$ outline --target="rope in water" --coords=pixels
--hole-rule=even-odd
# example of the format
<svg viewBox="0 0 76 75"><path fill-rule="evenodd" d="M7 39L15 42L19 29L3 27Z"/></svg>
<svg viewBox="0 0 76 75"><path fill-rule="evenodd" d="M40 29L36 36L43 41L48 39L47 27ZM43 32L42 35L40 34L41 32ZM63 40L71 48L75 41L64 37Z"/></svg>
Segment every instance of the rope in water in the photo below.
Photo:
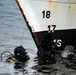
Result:
<svg viewBox="0 0 76 75"><path fill-rule="evenodd" d="M11 52L8 51L4 51L4 52L0 53L1 56L0 57L1 57L1 62L3 60L3 55L6 55L6 57L8 57L6 60L11 60L9 61L10 63L25 63L25 62L21 62L15 59L14 54L12 54ZM10 55L4 53L10 53ZM9 57L8 57L9 56Z"/></svg>

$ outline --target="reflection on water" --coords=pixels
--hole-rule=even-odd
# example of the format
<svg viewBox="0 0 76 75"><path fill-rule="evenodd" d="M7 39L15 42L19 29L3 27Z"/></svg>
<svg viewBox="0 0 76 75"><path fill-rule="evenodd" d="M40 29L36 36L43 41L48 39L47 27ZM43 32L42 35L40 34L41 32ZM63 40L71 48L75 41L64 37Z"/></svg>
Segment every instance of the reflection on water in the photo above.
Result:
<svg viewBox="0 0 76 75"><path fill-rule="evenodd" d="M31 74L35 71L31 68L34 64L35 66L34 61L34 57L36 57L36 53L37 49L32 38L28 29L23 18L19 9L17 5L15 0L0 0L0 55L1 57L1 53L5 51L8 51L12 53L13 55L14 51L14 48L21 45L25 48L26 48L27 51L29 56L30 56L30 60L26 63L25 64L24 66L23 64L24 68L24 72L23 69L17 69L16 66L18 64L13 63L9 63L5 62L5 60L7 57L2 59L4 60L2 62L0 58L0 75L26 75L24 74L29 75L27 74L31 75L33 75Z"/></svg>
<svg viewBox="0 0 76 75"><path fill-rule="evenodd" d="M0 55L1 57L1 53L4 51L8 51L12 53L13 55L14 51L14 48L21 45L26 49L30 58L30 60L29 60L24 64L16 64L15 62L9 63L8 64L5 60L7 57L5 59L4 57L2 62L0 58L0 75L76 75L76 70L75 72L76 67L74 70L69 68L67 69L64 64L62 64L59 62L60 60L60 58L58 58L58 63L57 61L55 64L45 65L41 64L43 65L40 65L41 61L38 59L36 54L37 50L37 49L32 38L28 29L26 25L19 9L15 1L16 0L0 0Z"/></svg>
<svg viewBox="0 0 76 75"><path fill-rule="evenodd" d="M0 64L0 69L1 67L0 74L3 75L75 75L76 73L76 66L75 66L71 68L67 68L65 65L65 63L64 65L61 59L60 54L56 54L56 63L52 64L46 64L48 63L44 64L39 64L42 62L38 60L40 59L36 56L38 55L30 55L31 58L29 58L31 59L24 63L18 63L12 62L14 63L8 63L4 61L1 61Z"/></svg>
<svg viewBox="0 0 76 75"><path fill-rule="evenodd" d="M1 61L0 62L0 74L3 75L33 75L35 72L35 70L31 68L35 65L37 64L34 62L34 58L32 58L36 56L34 55L35 56L31 56L30 60L25 63L18 63L12 62L12 63L4 61L2 61L6 59L4 59ZM7 57L6 56L6 58L7 58Z"/></svg>

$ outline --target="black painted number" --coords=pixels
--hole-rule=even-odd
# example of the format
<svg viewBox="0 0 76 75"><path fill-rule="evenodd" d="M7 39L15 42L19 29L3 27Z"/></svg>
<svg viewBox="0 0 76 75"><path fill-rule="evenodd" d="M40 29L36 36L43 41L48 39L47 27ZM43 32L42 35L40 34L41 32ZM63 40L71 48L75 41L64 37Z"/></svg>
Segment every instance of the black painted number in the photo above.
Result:
<svg viewBox="0 0 76 75"><path fill-rule="evenodd" d="M51 12L49 11L42 11L43 14L43 18L50 18L50 16Z"/></svg>

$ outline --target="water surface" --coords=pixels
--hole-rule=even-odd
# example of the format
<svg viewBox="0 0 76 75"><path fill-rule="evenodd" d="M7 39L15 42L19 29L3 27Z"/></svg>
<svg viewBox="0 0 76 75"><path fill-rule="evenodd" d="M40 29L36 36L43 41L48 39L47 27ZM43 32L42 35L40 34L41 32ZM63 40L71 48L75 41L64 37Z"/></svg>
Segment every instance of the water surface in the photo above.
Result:
<svg viewBox="0 0 76 75"><path fill-rule="evenodd" d="M23 66L25 66L25 70L26 68L28 73L29 71L29 75L33 75L30 73L33 73L33 69L30 68L33 66L34 62L34 57L36 57L36 53L37 49L31 35L27 26L19 9L17 5L15 0L0 0L0 54L4 51L10 51L12 54L14 51L15 47L22 45L25 49L26 48L27 51L29 56L30 56L30 60ZM23 72L19 70L14 69L15 64L13 63L7 63L4 61L3 63L0 59L0 75L16 75L14 74L19 75L23 75Z"/></svg>

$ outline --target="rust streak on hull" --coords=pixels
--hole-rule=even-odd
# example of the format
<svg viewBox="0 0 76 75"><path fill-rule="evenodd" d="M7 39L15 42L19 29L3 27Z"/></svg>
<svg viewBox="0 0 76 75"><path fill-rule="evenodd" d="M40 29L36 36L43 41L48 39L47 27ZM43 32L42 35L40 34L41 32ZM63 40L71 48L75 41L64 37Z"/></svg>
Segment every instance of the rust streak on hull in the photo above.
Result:
<svg viewBox="0 0 76 75"><path fill-rule="evenodd" d="M21 7L19 2L17 1L19 0L16 0L17 5L18 5L21 12L27 25L32 36L37 47L38 49L40 47L37 37L37 36L33 31L32 33L32 28L29 24L29 22L26 17ZM33 29L34 31L34 28Z"/></svg>

